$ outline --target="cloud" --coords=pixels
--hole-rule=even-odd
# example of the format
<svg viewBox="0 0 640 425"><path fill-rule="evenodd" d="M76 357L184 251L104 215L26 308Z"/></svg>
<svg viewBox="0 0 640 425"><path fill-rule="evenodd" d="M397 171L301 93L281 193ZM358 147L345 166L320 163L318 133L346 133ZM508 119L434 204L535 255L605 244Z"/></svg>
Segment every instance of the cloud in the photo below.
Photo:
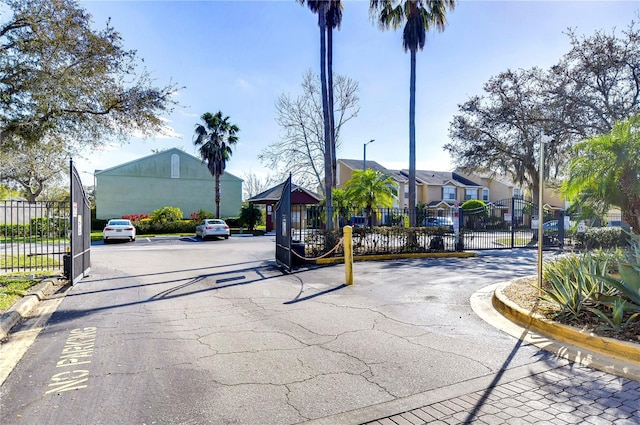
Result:
<svg viewBox="0 0 640 425"><path fill-rule="evenodd" d="M160 127L160 131L154 133L150 135L145 135L142 131L136 130L130 135L134 138L145 139L168 139L181 138L184 136L179 133L170 125L168 124L172 122L169 118L161 117L159 118L163 123Z"/></svg>
<svg viewBox="0 0 640 425"><path fill-rule="evenodd" d="M241 89L246 92L253 92L253 86L246 80L241 78L237 78L239 79L236 79L236 85Z"/></svg>

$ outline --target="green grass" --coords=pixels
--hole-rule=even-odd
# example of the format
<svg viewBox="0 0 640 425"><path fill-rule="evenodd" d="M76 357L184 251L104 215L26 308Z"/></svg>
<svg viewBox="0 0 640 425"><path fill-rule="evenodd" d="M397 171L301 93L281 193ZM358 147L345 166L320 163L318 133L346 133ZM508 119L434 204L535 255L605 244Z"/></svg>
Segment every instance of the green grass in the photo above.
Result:
<svg viewBox="0 0 640 425"><path fill-rule="evenodd" d="M531 238L514 238L514 244L517 246L527 245L531 242ZM495 240L497 242L507 246L511 246L511 238L499 238Z"/></svg>
<svg viewBox="0 0 640 425"><path fill-rule="evenodd" d="M37 237L33 236L31 237L26 237L10 238L0 237L0 244L5 243L41 243L39 242L56 243L65 242L69 239L58 237Z"/></svg>
<svg viewBox="0 0 640 425"><path fill-rule="evenodd" d="M4 312L10 308L13 304L27 294L31 288L41 282L41 278L44 276L48 276L52 273L49 271L40 271L35 273L23 272L0 275L0 312Z"/></svg>
<svg viewBox="0 0 640 425"><path fill-rule="evenodd" d="M29 257L24 255L16 255L12 256L0 256L0 270L16 267L22 267L26 265L29 267L40 268L46 267L49 268L55 268L61 264L58 261L43 255Z"/></svg>

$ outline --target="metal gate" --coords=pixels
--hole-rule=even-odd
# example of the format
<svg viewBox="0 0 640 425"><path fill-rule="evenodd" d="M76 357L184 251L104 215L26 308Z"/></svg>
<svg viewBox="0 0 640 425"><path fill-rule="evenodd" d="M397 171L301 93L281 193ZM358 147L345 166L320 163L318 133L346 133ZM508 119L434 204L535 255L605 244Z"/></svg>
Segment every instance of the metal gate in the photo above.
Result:
<svg viewBox="0 0 640 425"><path fill-rule="evenodd" d="M283 185L281 197L275 208L275 221L274 223L276 231L276 263L286 269L290 272L292 268L291 239L291 234L290 230L292 225L291 202L291 174Z"/></svg>
<svg viewBox="0 0 640 425"><path fill-rule="evenodd" d="M544 234L543 241L545 249L553 249L562 248L564 243L564 210L546 210L542 221L537 219L538 205L530 201L520 198L511 198L490 203L474 210L460 210L460 228L465 250L509 249L518 248L538 248L538 225L542 225Z"/></svg>
<svg viewBox="0 0 640 425"><path fill-rule="evenodd" d="M29 272L37 270L50 270L55 273L62 269L65 256L68 250L68 236L70 231L69 218L69 203L65 201L43 201L31 202L24 200L2 200L0 204L0 273L7 272Z"/></svg>
<svg viewBox="0 0 640 425"><path fill-rule="evenodd" d="M71 226L70 239L70 252L65 258L65 274L70 283L74 284L84 277L88 275L90 268L91 226L91 209L89 200L85 192L78 172L71 160L70 165L70 194L71 204L69 218Z"/></svg>

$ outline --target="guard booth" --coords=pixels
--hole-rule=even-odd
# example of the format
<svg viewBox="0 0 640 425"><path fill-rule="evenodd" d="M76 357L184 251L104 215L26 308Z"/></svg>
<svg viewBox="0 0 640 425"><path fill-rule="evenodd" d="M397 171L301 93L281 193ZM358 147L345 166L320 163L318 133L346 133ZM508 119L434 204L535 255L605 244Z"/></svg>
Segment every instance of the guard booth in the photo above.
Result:
<svg viewBox="0 0 640 425"><path fill-rule="evenodd" d="M294 184L290 182L287 191L291 193L289 200L291 207L291 214L293 221L292 227L298 232L307 225L306 208L309 205L318 205L323 198L322 196L318 194ZM258 205L264 205L266 214L265 221L267 233L274 231L279 226L275 210L276 206L281 200L287 180L248 199L247 202Z"/></svg>

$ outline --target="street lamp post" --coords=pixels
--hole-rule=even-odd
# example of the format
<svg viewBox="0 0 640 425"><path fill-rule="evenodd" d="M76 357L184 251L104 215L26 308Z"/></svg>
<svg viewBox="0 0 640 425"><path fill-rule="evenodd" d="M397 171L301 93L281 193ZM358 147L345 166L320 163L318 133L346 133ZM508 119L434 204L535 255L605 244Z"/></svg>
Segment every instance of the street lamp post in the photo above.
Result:
<svg viewBox="0 0 640 425"><path fill-rule="evenodd" d="M543 207L544 177L544 145L552 141L552 138L542 133L540 141L540 147L539 180L538 219L538 288L540 295L542 291L542 274L544 234L543 227L544 222L543 217L544 212Z"/></svg>
<svg viewBox="0 0 640 425"><path fill-rule="evenodd" d="M366 169L366 149L367 145L375 141L373 140L375 139L371 139L371 140L365 143L364 143L363 164L363 171L367 170Z"/></svg>

